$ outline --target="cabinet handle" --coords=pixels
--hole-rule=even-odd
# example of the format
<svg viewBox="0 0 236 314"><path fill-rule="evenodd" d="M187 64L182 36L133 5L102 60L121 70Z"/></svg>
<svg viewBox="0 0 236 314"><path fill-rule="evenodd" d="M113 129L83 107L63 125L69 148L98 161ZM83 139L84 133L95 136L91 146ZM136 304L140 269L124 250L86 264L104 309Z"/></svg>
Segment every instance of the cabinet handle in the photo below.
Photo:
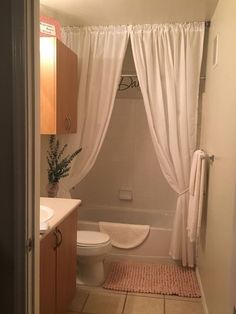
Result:
<svg viewBox="0 0 236 314"><path fill-rule="evenodd" d="M53 233L53 234L55 238L55 244L54 244L53 248L55 251L58 245L58 240L57 233L56 229Z"/></svg>
<svg viewBox="0 0 236 314"><path fill-rule="evenodd" d="M70 126L69 120L68 116L66 116L65 121L65 130L68 131Z"/></svg>
<svg viewBox="0 0 236 314"><path fill-rule="evenodd" d="M69 123L68 130L72 129L71 128L71 118L68 114L68 119Z"/></svg>
<svg viewBox="0 0 236 314"><path fill-rule="evenodd" d="M63 240L62 235L62 234L60 230L61 229L57 229L57 233L59 234L60 238L57 244L58 248L62 243L62 238Z"/></svg>

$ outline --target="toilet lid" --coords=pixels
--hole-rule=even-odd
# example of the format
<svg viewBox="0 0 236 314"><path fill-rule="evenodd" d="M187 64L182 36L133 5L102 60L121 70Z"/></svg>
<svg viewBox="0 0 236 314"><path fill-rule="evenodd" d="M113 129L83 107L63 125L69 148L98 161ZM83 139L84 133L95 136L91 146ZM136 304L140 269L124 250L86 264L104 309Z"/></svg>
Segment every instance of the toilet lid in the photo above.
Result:
<svg viewBox="0 0 236 314"><path fill-rule="evenodd" d="M77 244L81 246L91 246L103 244L109 242L110 238L106 233L99 232L93 231L77 231Z"/></svg>

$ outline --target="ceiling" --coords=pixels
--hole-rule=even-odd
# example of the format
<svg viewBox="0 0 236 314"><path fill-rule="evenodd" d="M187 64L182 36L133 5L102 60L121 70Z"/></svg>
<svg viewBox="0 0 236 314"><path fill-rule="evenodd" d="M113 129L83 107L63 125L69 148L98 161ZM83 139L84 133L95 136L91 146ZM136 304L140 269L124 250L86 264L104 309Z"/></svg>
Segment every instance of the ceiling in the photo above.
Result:
<svg viewBox="0 0 236 314"><path fill-rule="evenodd" d="M41 10L42 14L46 14L58 19L62 25L98 25L121 24L148 24L174 22L186 22L210 20L213 14L218 1L219 0L41 0Z"/></svg>

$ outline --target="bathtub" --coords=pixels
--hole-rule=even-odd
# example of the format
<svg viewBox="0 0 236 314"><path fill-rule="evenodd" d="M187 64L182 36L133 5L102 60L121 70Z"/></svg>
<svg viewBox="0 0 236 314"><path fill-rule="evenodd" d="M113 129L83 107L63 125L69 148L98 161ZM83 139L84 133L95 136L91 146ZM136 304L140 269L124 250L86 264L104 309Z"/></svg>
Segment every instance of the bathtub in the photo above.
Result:
<svg viewBox="0 0 236 314"><path fill-rule="evenodd" d="M118 255L121 257L132 257L153 259L151 258L169 259L169 251L171 235L171 230L174 212L173 211L155 210L147 210L126 208L104 207L97 206L87 207L80 206L78 213L78 230L86 230L99 231L98 221L102 221L133 224L146 224L150 225L150 232L146 240L142 244L135 248L126 250L113 247L112 248L110 255Z"/></svg>

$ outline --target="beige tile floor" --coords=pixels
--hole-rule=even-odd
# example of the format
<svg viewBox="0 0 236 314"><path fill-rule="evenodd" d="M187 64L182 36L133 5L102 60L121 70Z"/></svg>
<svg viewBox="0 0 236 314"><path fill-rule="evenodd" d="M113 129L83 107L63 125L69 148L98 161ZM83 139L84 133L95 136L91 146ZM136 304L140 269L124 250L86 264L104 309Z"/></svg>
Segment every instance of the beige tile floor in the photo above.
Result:
<svg viewBox="0 0 236 314"><path fill-rule="evenodd" d="M151 294L138 294L112 291L101 288L93 288L83 286L85 287L77 287L76 295L66 314L84 313L82 314L204 314L201 302L201 299L183 298L175 296L167 296Z"/></svg>

